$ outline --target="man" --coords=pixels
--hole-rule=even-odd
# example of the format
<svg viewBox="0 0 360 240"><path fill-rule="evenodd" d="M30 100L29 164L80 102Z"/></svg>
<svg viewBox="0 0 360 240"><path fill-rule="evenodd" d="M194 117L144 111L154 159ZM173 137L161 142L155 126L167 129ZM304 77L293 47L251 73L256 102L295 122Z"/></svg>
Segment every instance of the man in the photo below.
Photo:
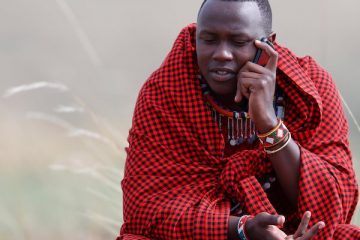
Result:
<svg viewBox="0 0 360 240"><path fill-rule="evenodd" d="M275 41L275 34L272 30L272 18L269 3L265 0L247 0L237 1L209 0L204 2L200 10L197 23L184 28L164 62L150 77L144 85L139 95L129 136L129 145L124 178L122 184L124 195L124 221L119 239L360 239L359 228L349 225L358 199L358 190L352 165L347 136L348 128L336 88L329 74L319 66L310 57L298 58L289 50L278 45ZM269 57L264 64L253 60L259 48ZM265 42L257 41L264 38Z"/></svg>

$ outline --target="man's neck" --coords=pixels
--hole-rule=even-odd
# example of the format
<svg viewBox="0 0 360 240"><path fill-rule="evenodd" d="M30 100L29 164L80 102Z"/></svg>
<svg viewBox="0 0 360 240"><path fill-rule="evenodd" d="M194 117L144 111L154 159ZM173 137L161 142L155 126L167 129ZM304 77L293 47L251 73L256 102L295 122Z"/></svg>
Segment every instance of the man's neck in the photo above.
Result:
<svg viewBox="0 0 360 240"><path fill-rule="evenodd" d="M233 97L223 96L224 95L219 95L212 93L212 94L216 100L217 101L223 106L232 111L238 111L236 112L246 111L247 113L248 109L248 99L244 98L243 99L240 103L237 103L235 102Z"/></svg>

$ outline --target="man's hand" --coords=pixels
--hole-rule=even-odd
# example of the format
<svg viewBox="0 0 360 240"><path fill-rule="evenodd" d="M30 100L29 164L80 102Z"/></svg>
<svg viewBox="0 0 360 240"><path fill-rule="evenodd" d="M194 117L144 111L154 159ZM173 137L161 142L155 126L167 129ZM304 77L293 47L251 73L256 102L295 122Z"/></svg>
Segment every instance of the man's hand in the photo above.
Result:
<svg viewBox="0 0 360 240"><path fill-rule="evenodd" d="M256 47L260 48L268 54L270 58L266 66L264 67L249 61L241 68L238 74L238 81L237 90L235 98L235 102L241 102L242 98L245 97L249 99L249 113L251 118L257 127L257 129L260 133L264 133L276 126L277 120L273 105L273 97L275 92L277 63L278 59L278 54L270 45L257 40L255 42Z"/></svg>
<svg viewBox="0 0 360 240"><path fill-rule="evenodd" d="M264 212L261 213L257 214L253 219L250 219L246 222L245 226L245 230L248 238L252 240L281 240L285 239L286 235L283 231L280 230L278 226L282 227L285 221L285 220L284 216L269 215L271 214Z"/></svg>
<svg viewBox="0 0 360 240"><path fill-rule="evenodd" d="M308 224L310 220L311 216L311 213L308 211L304 213L302 220L297 230L294 235L290 235L285 238L287 240L308 240L313 238L319 231L320 230L325 227L325 223L323 222L318 222L307 231Z"/></svg>
<svg viewBox="0 0 360 240"><path fill-rule="evenodd" d="M250 219L246 222L245 229L249 239L254 240L284 240L309 240L313 238L318 232L321 229L326 225L322 222L319 222L307 231L308 224L311 216L310 212L305 212L301 222L297 230L294 235L287 236L284 232L279 229L279 227L282 227L285 221L284 216L271 215L267 213L263 212L258 214L252 219Z"/></svg>

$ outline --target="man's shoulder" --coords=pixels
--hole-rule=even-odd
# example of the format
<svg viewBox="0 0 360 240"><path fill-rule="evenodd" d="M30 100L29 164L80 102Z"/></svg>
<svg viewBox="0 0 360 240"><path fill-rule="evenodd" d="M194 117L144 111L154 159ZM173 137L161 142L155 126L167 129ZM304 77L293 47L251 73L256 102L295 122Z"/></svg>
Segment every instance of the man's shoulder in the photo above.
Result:
<svg viewBox="0 0 360 240"><path fill-rule="evenodd" d="M296 68L303 73L309 77L316 85L320 82L332 82L332 78L330 73L317 61L312 56L308 55L303 56L299 56L289 49L278 44L276 44L276 49L279 54L279 68L286 71L286 70L291 71Z"/></svg>

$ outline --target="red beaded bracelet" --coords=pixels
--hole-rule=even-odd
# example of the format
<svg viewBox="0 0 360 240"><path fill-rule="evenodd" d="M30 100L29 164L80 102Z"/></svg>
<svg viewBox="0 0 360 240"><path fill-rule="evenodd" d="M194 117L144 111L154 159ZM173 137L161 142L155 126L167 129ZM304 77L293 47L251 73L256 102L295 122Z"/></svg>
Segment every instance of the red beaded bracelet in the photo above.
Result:
<svg viewBox="0 0 360 240"><path fill-rule="evenodd" d="M248 239L245 231L245 224L248 220L253 218L253 216L249 215L245 215L241 217L240 218L238 224L237 231L238 229L238 235L240 239L241 240L246 240Z"/></svg>

